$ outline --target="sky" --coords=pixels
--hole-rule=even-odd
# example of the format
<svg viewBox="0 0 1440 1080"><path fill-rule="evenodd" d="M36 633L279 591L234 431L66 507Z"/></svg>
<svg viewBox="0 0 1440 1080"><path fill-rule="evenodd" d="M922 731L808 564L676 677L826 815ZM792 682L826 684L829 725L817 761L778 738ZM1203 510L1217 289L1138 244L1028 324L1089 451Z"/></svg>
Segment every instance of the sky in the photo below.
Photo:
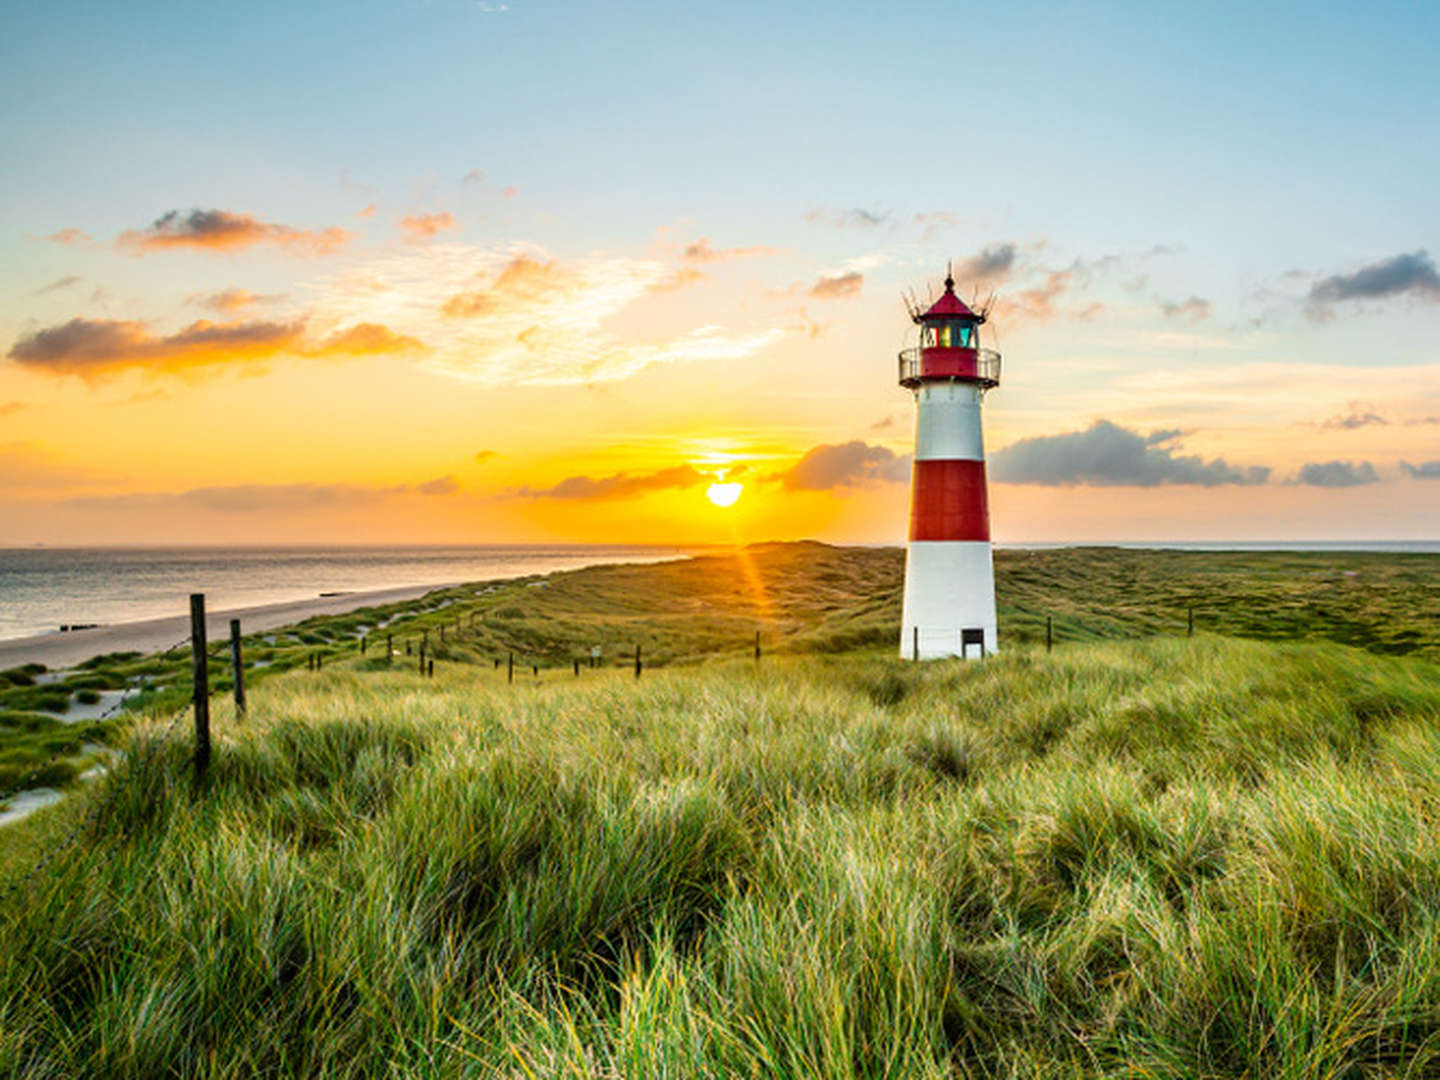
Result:
<svg viewBox="0 0 1440 1080"><path fill-rule="evenodd" d="M915 405L896 381L896 351L915 343L904 297L934 297L950 264L962 295L991 305L983 343L1003 352L1003 379L984 402L992 526L996 541L1433 539L1440 535L1440 140L1435 134L1440 6L1409 3L1039 3L622 5L448 0L300 4L60 3L7 8L0 53L0 544L727 542L811 537L836 542L904 542Z"/></svg>

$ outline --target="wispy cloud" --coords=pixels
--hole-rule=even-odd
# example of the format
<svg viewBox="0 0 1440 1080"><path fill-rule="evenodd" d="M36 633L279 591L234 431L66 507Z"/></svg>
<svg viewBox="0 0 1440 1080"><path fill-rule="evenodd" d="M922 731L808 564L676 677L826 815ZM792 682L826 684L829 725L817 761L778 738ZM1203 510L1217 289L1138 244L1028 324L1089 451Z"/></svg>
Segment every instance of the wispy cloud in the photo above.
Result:
<svg viewBox="0 0 1440 1080"><path fill-rule="evenodd" d="M1417 465L1406 462L1401 462L1402 469L1412 478L1423 479L1440 479L1440 459L1421 463Z"/></svg>
<svg viewBox="0 0 1440 1080"><path fill-rule="evenodd" d="M1009 278L1017 268L1018 250L1014 243L1006 242L989 245L960 263L955 269L960 281L984 287L992 287Z"/></svg>
<svg viewBox="0 0 1440 1080"><path fill-rule="evenodd" d="M70 227L58 230L44 238L49 241L64 246L76 246L83 247L92 246L96 243L91 236L78 228Z"/></svg>
<svg viewBox="0 0 1440 1080"><path fill-rule="evenodd" d="M1200 455L1179 455L1176 443L1183 433L1174 429L1142 435L1105 420L1098 420L1087 430L1023 439L1004 448L990 458L989 475L995 482L1052 486L1129 486L1192 485L1207 486L1264 484L1272 471L1262 466L1233 466L1220 457L1206 462Z"/></svg>
<svg viewBox="0 0 1440 1080"><path fill-rule="evenodd" d="M885 447L854 440L846 443L817 445L806 452L796 464L776 477L787 491L826 491L908 481L912 459L907 455L898 455Z"/></svg>
<svg viewBox="0 0 1440 1080"><path fill-rule="evenodd" d="M116 245L122 250L137 255L161 251L186 250L209 252L233 252L261 245L273 246L292 254L303 255L328 255L344 247L352 235L338 226L312 231L263 221L250 214L214 209L193 209L187 213L178 210L170 211L158 218L147 229L126 231L120 235Z"/></svg>
<svg viewBox="0 0 1440 1080"><path fill-rule="evenodd" d="M498 456L498 451L491 449L482 449L474 454L474 460L476 464L482 464Z"/></svg>
<svg viewBox="0 0 1440 1080"><path fill-rule="evenodd" d="M66 275L35 291L35 295L43 295L67 289L81 282L82 278L75 275Z"/></svg>
<svg viewBox="0 0 1440 1080"><path fill-rule="evenodd" d="M623 341L605 325L610 319L666 282L674 271L660 261L601 255L563 261L530 244L491 249L451 243L432 245L377 259L322 284L312 309L318 322L329 325L370 318L425 341L431 347L428 362L440 372L489 384L573 385L627 378L654 364L700 360L732 360L751 355L795 331L778 326L738 333L710 324L664 340Z"/></svg>
<svg viewBox="0 0 1440 1080"><path fill-rule="evenodd" d="M443 232L458 228L458 223L452 213L447 211L426 214L408 215L401 219L400 225L407 241L414 242L429 239Z"/></svg>
<svg viewBox="0 0 1440 1080"><path fill-rule="evenodd" d="M889 211L873 210L862 208L838 209L816 208L805 213L805 220L810 223L840 228L874 228L889 224L892 220L892 215Z"/></svg>
<svg viewBox="0 0 1440 1080"><path fill-rule="evenodd" d="M202 487L180 492L142 492L103 496L85 496L65 500L67 505L90 510L167 510L179 508L198 509L227 514L316 511L371 504L404 495L441 496L453 494L459 489L458 481L448 476L420 483L385 486L358 485L345 483L254 484Z"/></svg>
<svg viewBox="0 0 1440 1080"><path fill-rule="evenodd" d="M622 473L596 478L584 475L571 476L551 487L538 489L525 486L513 490L510 494L523 498L548 498L572 500L592 500L625 498L668 489L683 489L713 482L716 477L699 471L687 464L643 474Z"/></svg>
<svg viewBox="0 0 1440 1080"><path fill-rule="evenodd" d="M1198 296L1192 296L1182 301L1159 301L1159 308L1163 316L1167 319L1187 319L1191 321L1198 321L1208 318L1212 312L1212 305L1210 301Z"/></svg>
<svg viewBox="0 0 1440 1080"><path fill-rule="evenodd" d="M1347 403L1348 412L1332 416L1323 421L1320 426L1325 429L1340 430L1354 430L1374 425L1388 425L1389 421L1375 410L1374 406L1363 402L1354 401Z"/></svg>
<svg viewBox="0 0 1440 1080"><path fill-rule="evenodd" d="M252 369L278 356L333 357L422 352L423 344L377 324L358 324L323 337L312 336L303 320L289 322L267 321L217 323L201 319L169 335L155 335L145 322L77 319L36 332L20 339L7 354L11 360L32 370L91 379L102 378L128 369L170 374L208 368L235 366Z"/></svg>
<svg viewBox="0 0 1440 1080"><path fill-rule="evenodd" d="M19 401L9 401L0 403L0 416L12 415L29 407L27 403Z"/></svg>
<svg viewBox="0 0 1440 1080"><path fill-rule="evenodd" d="M214 294L191 294L187 299L187 303L225 314L230 314L258 305L275 302L285 299L285 294L258 294L242 288L230 288Z"/></svg>
<svg viewBox="0 0 1440 1080"><path fill-rule="evenodd" d="M858 296L863 286L864 276L857 270L831 276L822 276L809 290L809 295L822 299L837 299Z"/></svg>
<svg viewBox="0 0 1440 1080"><path fill-rule="evenodd" d="M483 184L485 180L485 173L482 169L474 168L467 171L461 178L461 184Z"/></svg>
<svg viewBox="0 0 1440 1080"><path fill-rule="evenodd" d="M706 263L775 255L776 249L763 245L722 249L714 249L707 237L701 237L685 247L683 251L683 258L691 262Z"/></svg>
<svg viewBox="0 0 1440 1080"><path fill-rule="evenodd" d="M1336 460L1322 463L1307 463L1302 466L1295 480L1298 484L1321 487L1347 487L1367 485L1378 482L1379 478L1372 464L1367 461L1356 462Z"/></svg>

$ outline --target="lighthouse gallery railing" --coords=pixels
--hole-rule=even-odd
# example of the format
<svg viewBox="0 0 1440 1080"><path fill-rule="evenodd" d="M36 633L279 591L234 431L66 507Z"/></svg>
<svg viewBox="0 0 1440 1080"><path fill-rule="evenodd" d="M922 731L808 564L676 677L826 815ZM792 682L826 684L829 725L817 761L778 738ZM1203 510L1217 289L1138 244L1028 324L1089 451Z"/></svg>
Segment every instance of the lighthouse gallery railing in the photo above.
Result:
<svg viewBox="0 0 1440 1080"><path fill-rule="evenodd" d="M1001 355L998 351L982 348L975 350L976 358L975 378L985 388L992 388L999 385L1001 372ZM913 386L919 383L922 370L922 349L917 347L904 350L899 353L899 381L902 385Z"/></svg>

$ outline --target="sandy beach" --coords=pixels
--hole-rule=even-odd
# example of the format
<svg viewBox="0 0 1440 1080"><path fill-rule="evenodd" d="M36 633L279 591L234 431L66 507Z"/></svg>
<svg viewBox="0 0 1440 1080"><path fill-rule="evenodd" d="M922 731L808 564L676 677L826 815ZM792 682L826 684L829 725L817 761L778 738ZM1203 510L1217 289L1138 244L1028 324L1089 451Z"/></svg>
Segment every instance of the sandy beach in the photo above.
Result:
<svg viewBox="0 0 1440 1080"><path fill-rule="evenodd" d="M99 654L127 651L146 653L167 649L189 634L189 611L183 611L176 616L104 626L91 629L0 640L0 670L38 661L50 668L72 666ZM403 587L207 612L207 633L211 640L229 636L229 619L240 618L244 634L280 628L316 615L332 615L419 598L433 591L454 587L455 583Z"/></svg>

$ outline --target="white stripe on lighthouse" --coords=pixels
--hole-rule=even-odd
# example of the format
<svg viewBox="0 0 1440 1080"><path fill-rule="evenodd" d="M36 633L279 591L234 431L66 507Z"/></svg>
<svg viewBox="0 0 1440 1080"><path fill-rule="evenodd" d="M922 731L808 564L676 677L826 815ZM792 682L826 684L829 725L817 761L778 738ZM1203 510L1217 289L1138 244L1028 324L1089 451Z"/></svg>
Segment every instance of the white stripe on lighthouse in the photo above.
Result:
<svg viewBox="0 0 1440 1080"><path fill-rule="evenodd" d="M972 383L929 383L922 386L917 393L918 400L915 460L984 460L984 454L979 391Z"/></svg>

